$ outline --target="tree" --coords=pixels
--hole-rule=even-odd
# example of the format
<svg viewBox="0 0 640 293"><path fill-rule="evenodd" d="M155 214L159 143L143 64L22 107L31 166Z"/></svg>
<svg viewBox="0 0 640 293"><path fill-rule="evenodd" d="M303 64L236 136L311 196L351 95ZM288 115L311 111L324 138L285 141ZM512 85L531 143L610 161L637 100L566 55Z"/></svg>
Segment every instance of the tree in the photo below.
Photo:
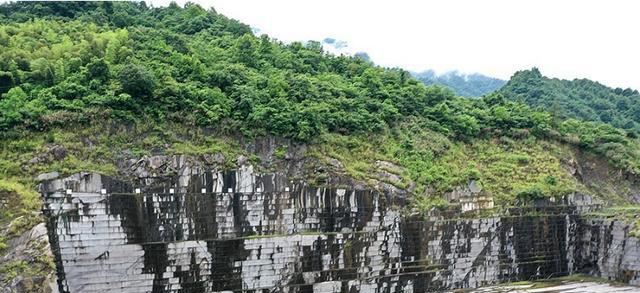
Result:
<svg viewBox="0 0 640 293"><path fill-rule="evenodd" d="M105 81L109 79L110 75L109 67L107 63L101 58L97 58L87 65L87 79L95 79L101 81Z"/></svg>
<svg viewBox="0 0 640 293"><path fill-rule="evenodd" d="M0 94L7 92L11 88L14 86L14 82L13 73L9 72L0 71Z"/></svg>
<svg viewBox="0 0 640 293"><path fill-rule="evenodd" d="M138 65L128 65L121 69L118 75L118 79L124 92L134 97L143 97L147 98L151 96L155 88L156 82L154 76L145 67Z"/></svg>
<svg viewBox="0 0 640 293"><path fill-rule="evenodd" d="M541 75L540 70L534 69L517 72L505 86L498 91L507 99L525 103L532 107L541 107L551 112L556 120L568 118L574 118L589 121L595 121L602 122L629 130L640 131L639 120L634 114L632 109L640 105L640 95L637 90L607 87L597 82L585 79L565 80L548 78ZM633 120L630 124L628 120Z"/></svg>
<svg viewBox="0 0 640 293"><path fill-rule="evenodd" d="M27 94L19 87L14 87L5 94L4 94L2 99L0 99L0 129L5 129L10 127L20 122L23 118L21 111L27 101Z"/></svg>
<svg viewBox="0 0 640 293"><path fill-rule="evenodd" d="M39 58L30 63L31 73L31 78L38 82L49 85L54 83L54 70L50 63L48 59L43 58Z"/></svg>
<svg viewBox="0 0 640 293"><path fill-rule="evenodd" d="M257 46L255 38L251 34L246 34L241 37L237 39L233 48L234 59L239 62L251 67L256 64L257 56Z"/></svg>

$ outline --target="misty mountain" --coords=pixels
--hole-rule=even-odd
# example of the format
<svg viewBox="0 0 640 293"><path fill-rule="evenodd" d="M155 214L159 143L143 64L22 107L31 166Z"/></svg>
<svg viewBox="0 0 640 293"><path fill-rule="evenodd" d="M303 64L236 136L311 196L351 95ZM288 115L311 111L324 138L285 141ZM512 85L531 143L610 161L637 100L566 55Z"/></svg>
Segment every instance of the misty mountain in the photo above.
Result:
<svg viewBox="0 0 640 293"><path fill-rule="evenodd" d="M413 74L416 78L428 85L435 84L447 87L453 90L457 95L465 97L479 97L485 94L495 91L505 85L506 81L499 79L476 73L472 74L466 74L456 71L452 71L442 74L438 74L432 70L429 70Z"/></svg>

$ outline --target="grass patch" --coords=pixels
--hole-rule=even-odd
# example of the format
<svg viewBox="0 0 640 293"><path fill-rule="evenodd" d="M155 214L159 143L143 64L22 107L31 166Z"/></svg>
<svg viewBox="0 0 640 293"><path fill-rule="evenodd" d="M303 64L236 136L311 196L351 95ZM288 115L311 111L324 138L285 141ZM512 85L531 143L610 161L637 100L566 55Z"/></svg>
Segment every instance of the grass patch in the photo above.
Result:
<svg viewBox="0 0 640 293"><path fill-rule="evenodd" d="M431 129L419 120L402 122L375 134L349 134L325 133L309 144L307 155L317 158L329 164L334 160L340 161L346 175L371 185L383 182L404 190L414 185L411 207L421 210L444 207L448 204L442 199L443 195L473 179L483 187L483 194L493 196L496 206L512 205L519 201L562 196L575 191L591 191L579 183L564 170L561 163L563 159L572 156L571 149L562 145L533 137L518 139L499 137L478 138L466 141L458 140ZM53 128L45 132L25 132L0 142L0 176L7 178L30 178L39 173L58 171L64 176L81 171L91 171L111 175L118 175L116 163L122 160L155 154L184 155L198 156L220 154L224 157L223 168L235 168L235 158L243 154L256 163L258 157L245 153L239 138L203 129L170 123L158 125L142 124L124 125L108 121L95 126L69 125L64 128ZM46 152L52 145L65 147L66 155L63 159L29 164L30 159ZM288 150L285 145L275 148L274 157L281 160L285 157ZM392 164L381 164L377 161L386 161Z"/></svg>
<svg viewBox="0 0 640 293"><path fill-rule="evenodd" d="M42 252L31 262L27 262L23 260L14 260L3 263L0 267L0 281L5 284L6 284L18 276L26 277L47 275L56 268L53 259ZM36 247L41 251L45 247Z"/></svg>
<svg viewBox="0 0 640 293"><path fill-rule="evenodd" d="M5 242L4 240L10 238L18 236L31 228L41 221L41 217L39 213L41 206L41 200L39 195L30 184L18 181L17 179L10 178L8 179L0 179L0 196L2 199L0 211L0 226L4 227L2 233L0 241L0 251Z"/></svg>
<svg viewBox="0 0 640 293"><path fill-rule="evenodd" d="M585 214L588 217L603 218L615 220L620 221L631 226L631 228L629 231L629 236L634 237L640 238L640 205L622 205L620 206L609 206L599 210Z"/></svg>
<svg viewBox="0 0 640 293"><path fill-rule="evenodd" d="M285 159L286 155L288 151L288 145L280 145L274 150L274 154L275 158L282 160Z"/></svg>
<svg viewBox="0 0 640 293"><path fill-rule="evenodd" d="M215 137L203 137L195 141L183 142L176 142L172 143L168 150L168 153L173 154L196 155L200 155L221 153L227 157L234 157L242 152L239 144L233 140Z"/></svg>
<svg viewBox="0 0 640 293"><path fill-rule="evenodd" d="M466 184L472 179L477 181L483 188L483 193L493 196L497 206L508 205L537 198L559 197L577 191L585 191L585 187L578 183L562 166L561 162L563 158L571 155L570 150L563 146L534 138L518 140L495 138L478 139L471 141L454 141L441 134L422 127L417 122L408 122L378 135L362 136L354 135L326 134L310 147L310 154L326 160L330 158L340 160L348 176L365 181L375 180L390 183L400 188L406 188L412 181L416 186L412 201L413 207L422 210L447 206L446 202L441 199L442 195L457 186ZM375 175L379 170L398 175L405 180L399 183L377 178ZM390 161L399 168L376 167L376 160Z"/></svg>

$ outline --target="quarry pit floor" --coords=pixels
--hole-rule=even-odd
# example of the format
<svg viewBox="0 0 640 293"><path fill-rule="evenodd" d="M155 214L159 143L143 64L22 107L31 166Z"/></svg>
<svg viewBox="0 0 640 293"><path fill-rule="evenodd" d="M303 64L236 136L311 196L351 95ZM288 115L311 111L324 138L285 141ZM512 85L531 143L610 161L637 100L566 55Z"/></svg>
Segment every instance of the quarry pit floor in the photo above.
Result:
<svg viewBox="0 0 640 293"><path fill-rule="evenodd" d="M534 282L525 284L511 284L501 285L479 288L467 291L452 291L449 293L456 293L460 292L469 293L606 293L622 292L629 293L640 293L640 287L625 285L610 284L590 281L563 281L561 282L545 283L547 282L539 283Z"/></svg>

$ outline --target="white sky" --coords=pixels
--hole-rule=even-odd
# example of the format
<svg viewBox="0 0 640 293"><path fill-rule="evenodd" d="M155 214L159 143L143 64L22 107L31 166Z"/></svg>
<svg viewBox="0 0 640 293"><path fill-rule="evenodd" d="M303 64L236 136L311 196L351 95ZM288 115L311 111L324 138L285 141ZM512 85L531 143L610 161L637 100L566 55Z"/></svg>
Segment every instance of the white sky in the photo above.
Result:
<svg viewBox="0 0 640 293"><path fill-rule="evenodd" d="M191 0L205 7L213 7L220 13L248 24L264 33L286 42L293 41L320 40L329 37L348 42L350 51L366 51L373 61L379 65L403 68L414 71L433 69L439 72L454 70L470 73L477 72L507 80L515 71L538 66L544 75L568 79L589 78L614 87L632 87L640 90L640 1L634 0L429 0L418 1L402 0L387 1L373 0L215 0L211 1ZM167 4L170 0L151 0L155 6Z"/></svg>

